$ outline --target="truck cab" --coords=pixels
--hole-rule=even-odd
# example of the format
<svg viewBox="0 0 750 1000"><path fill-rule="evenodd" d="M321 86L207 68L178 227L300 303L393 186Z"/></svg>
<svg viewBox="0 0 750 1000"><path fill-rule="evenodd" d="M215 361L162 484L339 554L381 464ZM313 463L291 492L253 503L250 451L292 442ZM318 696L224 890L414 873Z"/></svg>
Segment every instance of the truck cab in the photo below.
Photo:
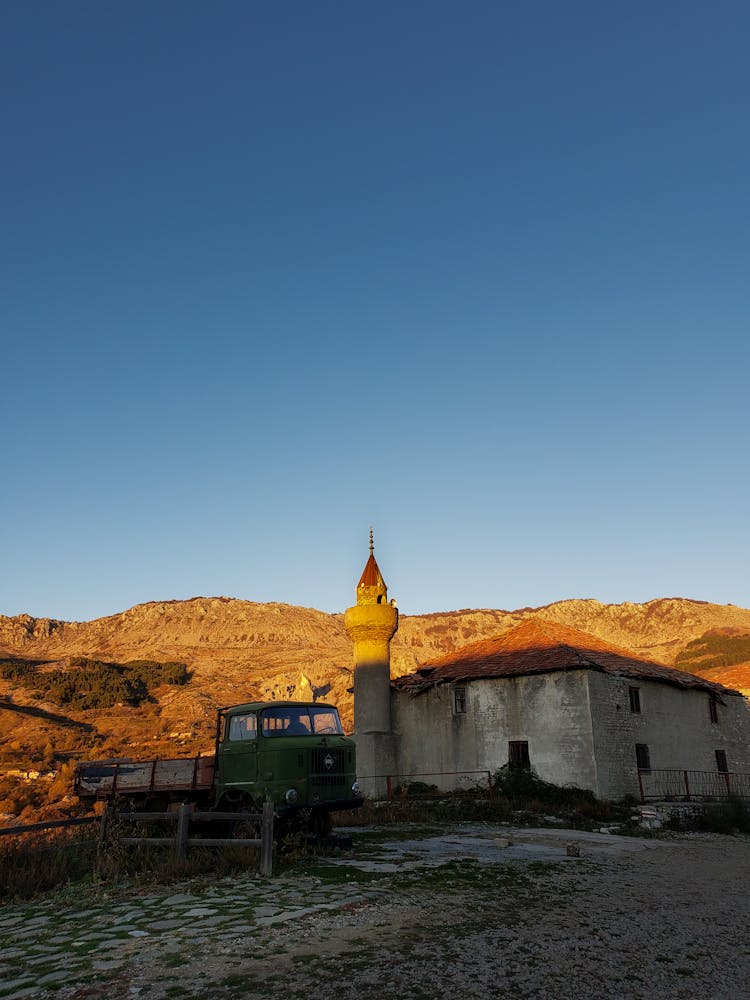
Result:
<svg viewBox="0 0 750 1000"><path fill-rule="evenodd" d="M337 709L327 704L294 702L245 703L220 710L218 715L216 744L215 808L258 810L270 798L279 814L291 816L305 811L323 827L328 813L335 810L352 809L361 806L362 800L356 778L355 740L344 736Z"/></svg>

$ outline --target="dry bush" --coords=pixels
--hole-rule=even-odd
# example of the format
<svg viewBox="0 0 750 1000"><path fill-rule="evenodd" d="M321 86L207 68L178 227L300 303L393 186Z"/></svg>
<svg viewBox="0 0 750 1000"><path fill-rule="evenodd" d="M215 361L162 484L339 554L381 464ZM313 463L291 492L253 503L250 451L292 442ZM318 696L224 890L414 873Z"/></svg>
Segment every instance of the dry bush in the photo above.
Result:
<svg viewBox="0 0 750 1000"><path fill-rule="evenodd" d="M53 835L29 835L0 838L0 901L15 901L28 899L73 881L77 881L91 873L97 843L91 841L91 829L77 829L73 831L62 831Z"/></svg>

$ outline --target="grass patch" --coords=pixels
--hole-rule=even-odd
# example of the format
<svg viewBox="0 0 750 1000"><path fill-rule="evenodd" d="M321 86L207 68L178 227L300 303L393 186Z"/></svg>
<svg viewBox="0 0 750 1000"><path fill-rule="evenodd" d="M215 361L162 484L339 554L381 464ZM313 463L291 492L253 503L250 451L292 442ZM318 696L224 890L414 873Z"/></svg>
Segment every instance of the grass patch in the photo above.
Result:
<svg viewBox="0 0 750 1000"><path fill-rule="evenodd" d="M184 958L179 954L168 954L170 955L163 956L161 960L162 964L167 968L176 968L184 965Z"/></svg>
<svg viewBox="0 0 750 1000"><path fill-rule="evenodd" d="M228 988L235 987L242 987L246 982L246 977L239 973L234 973L223 978L220 984Z"/></svg>
<svg viewBox="0 0 750 1000"><path fill-rule="evenodd" d="M90 831L78 830L54 836L39 836L11 837L0 839L0 901L13 901L29 899L68 883L82 879L91 873L96 853L96 845L89 842Z"/></svg>
<svg viewBox="0 0 750 1000"><path fill-rule="evenodd" d="M254 848L230 847L220 849L192 847L184 860L178 860L170 847L131 846L122 845L121 836L133 836L133 828L131 823L127 829L112 825L105 845L91 840L91 829L63 830L36 835L28 834L0 839L0 902L18 902L37 898L53 891L73 899L98 897L116 887L121 890L167 884L205 874L214 879L241 873L257 872L258 852Z"/></svg>

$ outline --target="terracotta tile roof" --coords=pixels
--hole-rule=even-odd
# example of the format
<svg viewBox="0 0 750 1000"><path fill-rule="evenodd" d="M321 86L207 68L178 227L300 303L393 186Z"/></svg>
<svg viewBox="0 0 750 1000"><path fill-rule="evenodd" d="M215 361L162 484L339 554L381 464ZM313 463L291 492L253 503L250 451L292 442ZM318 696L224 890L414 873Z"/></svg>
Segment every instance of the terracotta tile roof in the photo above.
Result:
<svg viewBox="0 0 750 1000"><path fill-rule="evenodd" d="M633 652L613 645L592 635L567 626L542 619L530 618L498 637L468 645L446 655L393 682L396 687L415 692L435 684L461 680L509 677L586 668L639 679L658 681L686 688L699 688L718 695L738 693L691 674L639 657Z"/></svg>

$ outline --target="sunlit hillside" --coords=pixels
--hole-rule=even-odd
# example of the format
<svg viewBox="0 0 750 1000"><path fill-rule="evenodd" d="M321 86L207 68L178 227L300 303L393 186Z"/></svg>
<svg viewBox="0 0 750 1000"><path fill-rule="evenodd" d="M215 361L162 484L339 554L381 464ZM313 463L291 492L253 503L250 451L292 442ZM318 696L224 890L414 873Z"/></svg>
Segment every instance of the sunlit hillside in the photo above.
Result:
<svg viewBox="0 0 750 1000"><path fill-rule="evenodd" d="M352 726L352 650L342 616L284 604L259 604L227 598L197 598L184 601L146 603L110 617L76 624L24 615L0 620L0 769L56 770L67 760L96 756L176 756L211 750L216 707L257 699L322 699L338 704L346 727ZM495 636L536 614L590 633L647 658L689 670L750 694L750 666L746 652L750 639L750 610L670 597L641 604L604 605L594 600L567 600L538 609L500 610L466 610L402 617L392 648L392 673L397 677L462 645Z"/></svg>

